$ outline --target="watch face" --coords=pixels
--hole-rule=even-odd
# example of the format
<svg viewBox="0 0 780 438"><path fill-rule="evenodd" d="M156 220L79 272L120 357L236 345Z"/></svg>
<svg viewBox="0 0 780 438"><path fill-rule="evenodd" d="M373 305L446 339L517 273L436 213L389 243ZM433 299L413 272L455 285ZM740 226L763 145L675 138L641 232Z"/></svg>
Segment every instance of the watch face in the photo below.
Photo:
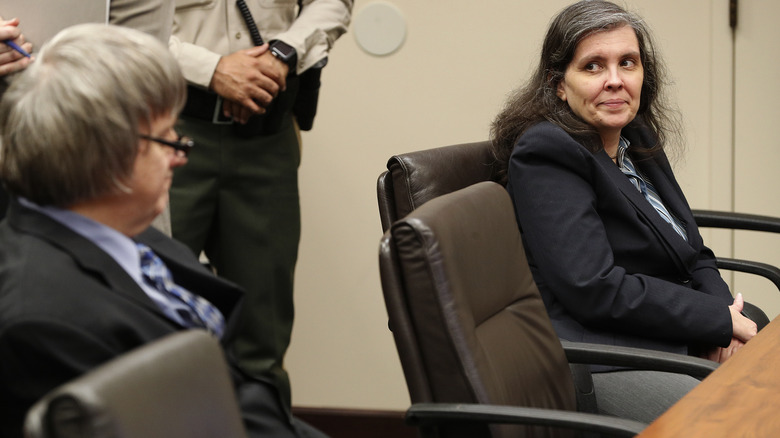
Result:
<svg viewBox="0 0 780 438"><path fill-rule="evenodd" d="M281 41L275 41L271 47L271 51L276 57L280 59L286 63L291 65L294 61L296 53L295 49L287 44Z"/></svg>

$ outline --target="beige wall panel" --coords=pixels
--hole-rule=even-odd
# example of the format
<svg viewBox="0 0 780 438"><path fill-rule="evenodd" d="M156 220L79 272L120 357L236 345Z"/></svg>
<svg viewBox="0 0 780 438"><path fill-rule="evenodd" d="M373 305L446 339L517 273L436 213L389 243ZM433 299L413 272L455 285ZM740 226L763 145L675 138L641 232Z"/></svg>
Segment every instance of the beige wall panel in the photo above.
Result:
<svg viewBox="0 0 780 438"><path fill-rule="evenodd" d="M320 108L313 132L304 133L303 160L300 172L303 232L296 278L296 323L287 363L292 380L295 405L402 409L410 402L388 324L378 273L378 244L381 234L375 187L376 179L392 154L487 138L490 122L501 106L506 95L526 74L537 55L548 19L568 1L546 1L532 6L516 1L477 2L470 0L427 1L406 0L390 2L401 10L407 21L407 41L396 53L383 57L370 56L357 45L353 34L346 34L337 44L324 74ZM356 1L355 14L371 1Z"/></svg>
<svg viewBox="0 0 780 438"><path fill-rule="evenodd" d="M780 70L780 27L776 24L780 15L780 2L769 0L740 0L739 21L736 33L735 98L735 211L780 216L780 196L776 193L780 187L780 142L775 128L780 120L780 80L777 75ZM751 232L737 233L735 241L735 256L740 258L758 259L780 267L780 236ZM735 288L761 307L772 317L780 313L780 295L766 280L757 280L751 276L738 276L735 280Z"/></svg>

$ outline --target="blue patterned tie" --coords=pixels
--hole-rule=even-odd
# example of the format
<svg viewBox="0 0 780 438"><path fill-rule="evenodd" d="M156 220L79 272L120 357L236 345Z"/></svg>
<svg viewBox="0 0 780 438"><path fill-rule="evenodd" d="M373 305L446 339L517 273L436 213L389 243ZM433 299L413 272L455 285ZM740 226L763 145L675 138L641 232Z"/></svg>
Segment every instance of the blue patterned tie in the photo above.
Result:
<svg viewBox="0 0 780 438"><path fill-rule="evenodd" d="M675 231L687 242L687 234L681 225L670 213L666 208L660 198L656 190L650 181L646 180L639 175L633 163L626 152L628 147L627 141L621 137L617 159L618 164L621 170L628 178L639 192L643 194L648 201L665 221L670 224Z"/></svg>
<svg viewBox="0 0 780 438"><path fill-rule="evenodd" d="M205 328L216 336L221 337L224 330L224 318L220 311L208 301L201 297L190 292L174 283L171 273L160 258L146 245L142 243L135 243L139 251L143 276L147 283L166 295L186 305L187 306L176 310L188 328Z"/></svg>

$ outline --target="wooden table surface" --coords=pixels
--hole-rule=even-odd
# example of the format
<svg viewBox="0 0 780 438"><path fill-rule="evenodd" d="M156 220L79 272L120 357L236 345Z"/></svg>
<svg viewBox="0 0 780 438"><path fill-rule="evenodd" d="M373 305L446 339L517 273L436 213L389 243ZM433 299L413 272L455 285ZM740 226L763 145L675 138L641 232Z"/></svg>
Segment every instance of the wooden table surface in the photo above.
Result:
<svg viewBox="0 0 780 438"><path fill-rule="evenodd" d="M648 426L638 437L642 438L699 437L780 437L780 316L768 325L739 351L660 417Z"/></svg>

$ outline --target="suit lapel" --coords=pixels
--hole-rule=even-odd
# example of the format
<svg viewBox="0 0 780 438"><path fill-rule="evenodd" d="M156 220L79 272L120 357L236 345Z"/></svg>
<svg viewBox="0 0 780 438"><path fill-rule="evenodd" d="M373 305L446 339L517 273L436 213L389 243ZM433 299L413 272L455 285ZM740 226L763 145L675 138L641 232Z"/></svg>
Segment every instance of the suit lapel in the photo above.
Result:
<svg viewBox="0 0 780 438"><path fill-rule="evenodd" d="M109 289L135 305L141 306L169 323L179 327L174 321L170 320L118 263L92 242L53 219L43 214L21 206L17 201L12 201L8 214L9 224L20 232L34 236L54 246L63 252L69 254L85 275L93 277L105 285ZM183 245L176 243L158 231L150 228L136 238L150 246L172 272L175 281L183 287L201 295L219 308L228 322L228 326L223 341L233 336L238 318L228 318L232 314L238 312L243 292L234 284L219 278L206 271Z"/></svg>
<svg viewBox="0 0 780 438"><path fill-rule="evenodd" d="M134 304L142 306L168 320L159 308L113 258L107 255L103 250L87 239L60 223L43 214L24 207L13 201L8 214L9 223L12 227L26 234L32 235L56 247L61 251L69 254L81 268L85 274L97 279L110 289Z"/></svg>

